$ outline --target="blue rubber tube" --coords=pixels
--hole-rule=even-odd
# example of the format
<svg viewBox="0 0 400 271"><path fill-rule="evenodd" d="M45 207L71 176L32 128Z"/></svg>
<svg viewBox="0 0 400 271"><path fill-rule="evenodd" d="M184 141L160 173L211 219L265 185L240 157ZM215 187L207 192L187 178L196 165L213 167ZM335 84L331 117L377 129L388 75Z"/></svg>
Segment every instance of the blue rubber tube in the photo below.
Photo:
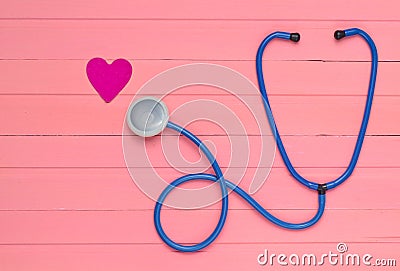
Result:
<svg viewBox="0 0 400 271"><path fill-rule="evenodd" d="M271 214L266 210L254 199L243 190L228 180L224 179L222 172L215 158L206 146L197 137L187 130L172 122L168 122L167 127L176 131L191 140L206 156L210 162L215 173L215 175L201 173L184 175L171 183L165 188L158 198L154 211L154 219L155 227L160 237L166 244L175 249L184 252L192 252L200 250L211 244L217 237L223 228L228 212L228 189L230 189L245 200L256 210L267 219L273 223L279 226L290 229L303 229L311 226L317 222L321 217L324 211L325 205L325 194L318 196L319 207L315 216L307 222L295 224L282 221ZM168 195L173 189L182 184L194 180L205 180L219 183L221 188L222 198L222 205L220 217L216 227L209 237L197 244L193 245L186 245L178 244L168 237L162 227L160 216L163 203Z"/></svg>
<svg viewBox="0 0 400 271"><path fill-rule="evenodd" d="M346 36L361 35L370 47L372 58L371 72L367 100L361 125L356 144L349 166L341 176L335 180L325 184L318 184L305 179L298 173L292 165L283 144L274 120L268 99L265 86L262 69L262 55L267 44L272 40L276 38L298 41L300 36L296 33L297 37L292 34L284 32L275 32L265 38L258 49L256 61L257 73L260 90L269 123L272 128L277 144L280 153L288 170L295 179L307 187L314 190L318 190L318 209L314 217L307 222L299 223L292 223L286 222L277 218L271 214L265 209L254 199L239 187L224 178L221 170L215 158L206 146L194 135L187 130L172 122L168 122L167 127L186 137L194 143L204 153L211 164L214 171L215 175L202 173L185 175L175 180L165 188L159 197L154 210L154 221L156 230L163 241L172 248L184 252L192 252L200 250L208 246L218 237L225 223L228 211L228 188L240 196L265 218L275 224L283 228L299 230L307 228L315 224L322 217L325 207L325 194L326 190L331 189L341 184L352 174L357 162L365 135L371 109L374 90L376 79L378 59L376 48L373 41L368 34L359 29L354 28L349 30L335 32L335 38L340 39ZM192 245L183 245L175 242L169 238L163 229L160 218L161 210L163 203L170 192L181 184L194 180L205 180L219 183L221 189L222 205L220 217L216 227L210 236L200 243Z"/></svg>
<svg viewBox="0 0 400 271"><path fill-rule="evenodd" d="M360 154L368 123L373 99L376 80L378 63L378 56L376 47L371 37L361 29L354 28L341 31L335 31L335 38L338 39L349 36L359 35L366 41L370 48L371 54L371 67L370 78L367 97L364 113L356 143L350 162L346 170L341 176L334 180L325 184L328 190L336 187L350 177L357 163ZM281 39L290 40L292 34L284 32L274 32L265 38L259 47L256 58L257 77L261 94L263 99L264 105L268 119L276 140L278 149L281 155L285 165L293 177L298 181L309 188L315 190L319 189L319 184L308 180L301 176L294 168L288 156L281 139L278 129L274 120L271 108L269 102L264 81L262 62L262 58L265 48L269 42L276 38Z"/></svg>

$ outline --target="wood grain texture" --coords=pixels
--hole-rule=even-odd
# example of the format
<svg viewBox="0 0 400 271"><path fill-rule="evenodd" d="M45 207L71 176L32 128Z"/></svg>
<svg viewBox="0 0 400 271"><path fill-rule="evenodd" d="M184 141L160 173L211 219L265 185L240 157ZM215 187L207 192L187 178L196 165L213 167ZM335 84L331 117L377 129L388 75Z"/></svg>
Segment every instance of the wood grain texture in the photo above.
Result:
<svg viewBox="0 0 400 271"><path fill-rule="evenodd" d="M348 28L356 25L371 34L379 50L379 59L383 61L400 61L400 55L397 46L400 41L399 35L393 35L400 27L400 21L385 22L381 24L370 22L343 22L325 21L316 23L308 21L278 21L272 24L266 21L230 21L190 20L186 21L176 20L167 21L159 20L120 21L106 20L2 20L0 32L3 41L0 46L0 59L89 59L96 56L113 59L121 57L135 59L226 60L254 60L256 52L260 43L268 34L277 30L302 33L302 40L297 45L287 41L275 41L270 44L265 59L270 60L314 60L337 61L370 61L370 54L368 46L359 36L339 42L333 38L333 31L338 28Z"/></svg>
<svg viewBox="0 0 400 271"><path fill-rule="evenodd" d="M156 0L132 2L128 0L106 1L87 0L83 2L78 0L64 1L60 4L50 0L36 0L34 5L30 0L16 1L4 1L1 6L0 18L28 19L26 18L81 19L144 19L148 20L157 19L207 19L228 20L233 19L250 20L280 20L284 19L321 21L326 20L343 20L347 21L360 20L366 21L373 20L399 20L396 10L398 6L396 0L386 0L383 5L373 1L366 1L358 0L352 1L338 0L322 4L317 0L308 0L300 2L292 1L284 2L277 0L266 1L258 0L250 2L243 0L226 3L209 0L201 1L191 1L177 0L162 2Z"/></svg>
<svg viewBox="0 0 400 271"><path fill-rule="evenodd" d="M266 249L271 253L323 254L337 251L336 245L341 241L348 245L348 253L371 254L374 259L396 259L398 266L400 203L398 198L400 166L398 156L400 150L398 73L400 66L398 1L320 1L316 0L192 1L71 0L67 1L0 1L0 221L0 271L49 270L213 270L217 265L219 270L396 270L397 267L323 265L319 266L259 266L256 257ZM229 196L230 209L225 228L216 242L199 253L185 254L175 252L161 242L153 226L153 200L147 197L133 181L125 165L122 147L122 129L125 113L132 99L146 82L161 72L183 64L210 63L222 65L240 72L256 85L255 56L259 44L266 35L277 30L302 33L301 42L297 44L281 41L271 43L264 56L265 77L276 121L291 160L301 174L315 182L326 182L339 176L347 166L355 143L367 90L370 67L370 55L367 45L358 37L337 42L332 38L334 30L357 26L368 32L376 42L380 60L377 82L370 124L358 164L351 178L344 185L327 193L327 210L321 221L312 228L299 232L283 230L266 221L234 194ZM192 86L177 90L164 98L170 111L191 101L206 98L225 105L240 117L248 130L246 134L235 126L229 131L233 143L241 142L249 134L250 153L247 167L241 162L232 158L232 153L244 153L246 144L234 144L239 149L233 149L222 128L233 122L225 111L218 114L225 122L220 126L202 121L189 124L188 128L215 146L217 157L227 178L237 182L247 192L257 171L259 154L274 152L274 147L260 145L271 137L261 137L253 117L237 98L247 98L252 108L261 108L259 93L239 88L235 97L213 87ZM276 216L291 221L302 221L313 215L317 206L316 193L303 187L290 176L277 153L270 174L254 197ZM110 61L117 58L127 58L135 70L131 81L112 103L106 104L99 98L86 78L85 64L93 57L102 57ZM217 203L198 210L163 210L162 220L167 232L175 240L187 243L201 240L210 233L218 218L220 205ZM179 161L175 170L162 151L159 136L145 142L153 169L168 182L186 172L210 171L207 164L188 141L179 141L180 156L195 164ZM150 168L140 157L132 160L135 178L148 181ZM130 142L132 155L143 148L142 141L133 136L124 136ZM150 90L146 95L165 95L165 89ZM167 146L176 136L166 131ZM172 119L183 123L184 115L175 114ZM205 183L196 182L184 188L198 187ZM262 109L256 119L266 121ZM266 164L260 168L268 173ZM193 107L194 112L205 108Z"/></svg>
<svg viewBox="0 0 400 271"><path fill-rule="evenodd" d="M370 63L364 62L333 62L311 61L264 61L265 77L269 95L287 95L306 96L310 95L331 96L337 96L366 95L370 67ZM3 76L0 82L0 94L23 94L72 95L97 95L91 86L84 72L88 60L1 60L0 71ZM193 64L193 61L175 60L144 60L130 59L134 69L134 74L127 86L119 95L127 95L131 97L148 81L161 72L182 65ZM400 79L397 72L400 64L396 62L380 62L379 67L375 96L398 96L399 92L397 87L400 83ZM197 62L221 65L236 70L248 78L257 85L255 66L255 60L241 61L211 61L203 59ZM219 94L224 92L213 88L211 92L206 89L194 87L190 89L190 94ZM238 89L237 95L260 95L257 93L250 92L245 89ZM153 89L148 95L161 95L166 93L161 89ZM350 80L345 80L349 74L353 75ZM185 95L189 92L176 92ZM286 80L288 76L292 80ZM19 79L23 76L24 80Z"/></svg>
<svg viewBox="0 0 400 271"><path fill-rule="evenodd" d="M1 167L125 167L124 157L121 148L122 140L120 136L98 136L6 136L1 138L0 145L3 154L0 158ZM293 164L298 167L347 167L353 150L356 138L352 136L287 136L282 139L286 146ZM400 159L393 159L397 154L400 147L400 137L385 137L373 136L365 138L363 151L358 162L358 167L399 167ZM244 166L236 160L231 161L229 140L239 140L241 136L233 136L229 138L220 136L198 136L203 140L207 139L217 146L217 152L216 156L221 166L242 167ZM161 147L158 143L160 137L155 137L147 141L146 148L150 161L155 168L162 167L170 167ZM261 138L257 136L251 136L247 138L250 144L249 167L258 167L259 155L261 151L273 151L273 149L261 149ZM200 157L199 153L193 152L192 143L183 139L180 143L181 156L190 161L198 161ZM130 148L143 149L143 141L139 138L132 135ZM134 167L143 167L149 164L138 156ZM207 161L203 159L195 166L200 168L209 167ZM278 154L273 165L283 167L283 162ZM190 167L182 159L176 162L176 167ZM242 146L238 146L240 151Z"/></svg>
<svg viewBox="0 0 400 271"><path fill-rule="evenodd" d="M103 244L130 243L143 244L162 243L153 225L153 210L136 210L132 211L19 211L0 212L0 217L5 223L0 224L0 243L5 244ZM345 240L351 242L371 242L382 240L389 242L395 242L399 239L397 222L400 217L400 210L326 210L323 217L315 227L300 231L293 231L275 226L252 210L230 210L224 228L216 243L230 243L305 242L317 242L321 240L325 242L337 242L337 240ZM191 243L202 241L210 234L217 223L219 218L220 210L202 210L163 210L161 214L162 223L168 235L178 242ZM284 220L299 223L307 220L314 216L316 210L275 210L271 213ZM246 226L240 221L252 221L251 225ZM328 226L335 220L335 231ZM357 223L349 223L349 221L357 221Z"/></svg>
<svg viewBox="0 0 400 271"><path fill-rule="evenodd" d="M106 104L96 95L70 95L66 96L52 95L2 95L0 107L14 118L4 118L1 124L0 135L121 135L126 113L132 100L131 96L121 96L110 104ZM267 119L259 96L234 95L223 93L211 96L206 94L191 95L192 91L202 91L211 92L217 88L198 86L176 91L176 95L168 95L163 99L171 112L170 120L185 126L195 134L202 135L259 135L266 130L260 129L260 121L267 125ZM358 96L347 96L343 97L329 96L275 96L270 99L276 122L282 135L357 135L365 104L365 98ZM375 97L367 135L400 135L400 127L393 124L400 121L400 97L384 97ZM207 112L200 110L207 104L209 109ZM188 124L188 120L200 119ZM182 113L190 111L191 117L186 114ZM383 123L382 119L392 119ZM216 125L226 127L226 131ZM238 125L227 125L233 122ZM215 125L209 122L217 122ZM210 107L211 103L215 108Z"/></svg>
<svg viewBox="0 0 400 271"><path fill-rule="evenodd" d="M212 265L218 266L219 270L243 270L248 269L255 270L276 269L280 267L276 264L263 266L257 264L257 256L268 249L269 253L284 253L289 255L295 253L300 255L314 253L319 256L330 251L336 252L336 243L314 243L306 242L297 244L293 243L268 243L262 244L215 244L201 253L188 254L175 253L164 245L156 244L141 245L125 244L103 245L105 244L63 245L6 245L0 246L0 267L6 271L22 270L20 271L30 270L34 266L42 270L52 270L56 269L61 271L74 270L92 270L107 271L111 269L117 269L123 271L140 267L146 270L176 269L202 271ZM358 253L362 256L368 253L374 256L371 262L384 258L396 258L399 243L374 242L370 243L348 243L349 253ZM283 266L282 270L291 267L301 271L318 270L324 269L330 271L339 270L358 270L373 269L373 267L359 266L331 265L326 262L323 266ZM376 267L376 270L394 270L396 267ZM23 255L24 261L20 260Z"/></svg>
<svg viewBox="0 0 400 271"><path fill-rule="evenodd" d="M126 168L2 168L0 172L0 207L2 211L34 210L38 211L55 210L101 210L105 211L120 210L153 210L155 202L144 194L127 173ZM397 199L398 176L400 172L400 168L364 168L358 167L345 185L329 192L328 196L327 209L364 209L373 210L400 209L400 203ZM257 193L253 195L258 202L270 210L283 209L307 209L316 208L315 192L305 188L294 180L285 168L280 167L272 169L266 181ZM318 182L332 180L343 172L345 168L300 168L299 170L305 177ZM238 179L243 169L239 167L227 176L244 190L248 191L255 172L255 168L247 168L243 177ZM184 174L172 168L157 168L156 170L168 183ZM235 194L231 194L229 200L230 209L252 209ZM147 179L148 173L147 169L137 168L135 171L139 182ZM297 197L287 197L288 193ZM210 206L209 208L215 209L219 206ZM194 185L190 185L186 188L194 188ZM200 169L192 169L193 173ZM226 168L222 168L225 173Z"/></svg>

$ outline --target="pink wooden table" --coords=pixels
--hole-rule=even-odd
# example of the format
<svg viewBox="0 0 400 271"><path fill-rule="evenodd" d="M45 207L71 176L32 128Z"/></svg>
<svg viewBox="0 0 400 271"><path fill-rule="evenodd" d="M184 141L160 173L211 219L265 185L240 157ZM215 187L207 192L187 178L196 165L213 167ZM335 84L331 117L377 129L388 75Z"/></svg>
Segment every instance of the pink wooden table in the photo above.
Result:
<svg viewBox="0 0 400 271"><path fill-rule="evenodd" d="M271 253L322 254L337 251L336 246L341 242L348 246L348 253L371 254L375 259L395 259L400 266L400 202L399 197L400 153L400 75L400 22L398 1L345 0L327 1L312 0L302 1L277 0L265 1L131 1L125 0L15 1L7 0L0 3L0 232L0 271L23 270L215 270L291 270L366 270L366 266L349 266L325 264L321 266L260 266L256 257L266 249ZM318 182L331 179L340 174L348 164L360 123L368 84L370 57L367 45L357 38L339 43L333 39L333 30L350 27L361 27L374 38L379 52L380 62L372 115L358 165L350 180L338 189L328 192L326 213L318 224L300 232L281 229L266 221L233 194L230 198L230 212L223 232L213 245L198 253L184 254L175 252L161 242L153 226L153 202L134 185L126 169L121 146L121 134L124 116L134 94L145 82L166 69L188 63L215 63L235 69L256 83L255 54L259 43L267 34L277 30L302 33L301 42L294 47L289 43L274 43L268 48L266 73L273 110L293 164L307 177ZM313 214L316 208L315 194L293 181L278 154L267 182L254 196L275 215L291 221L301 221ZM92 88L85 74L86 62L96 56L112 60L120 57L128 59L133 64L134 74L127 86L110 104L104 103ZM168 210L163 213L163 220L169 234L179 242L199 241L210 233L218 218L219 210L217 205L200 210ZM193 87L172 95L166 101L172 108L193 99L209 98L210 89ZM206 126L199 125L192 130L216 145L222 167L227 166L223 153L228 148L216 133L207 133ZM236 104L233 96L217 91L212 98L231 107ZM155 168L167 176L178 177L179 173L160 160ZM395 270L399 267L370 266L367 270ZM251 159L247 173L249 178L257 165ZM244 188L250 186L246 176L240 185ZM189 143L181 147L191 152ZM156 147L149 152L158 153Z"/></svg>

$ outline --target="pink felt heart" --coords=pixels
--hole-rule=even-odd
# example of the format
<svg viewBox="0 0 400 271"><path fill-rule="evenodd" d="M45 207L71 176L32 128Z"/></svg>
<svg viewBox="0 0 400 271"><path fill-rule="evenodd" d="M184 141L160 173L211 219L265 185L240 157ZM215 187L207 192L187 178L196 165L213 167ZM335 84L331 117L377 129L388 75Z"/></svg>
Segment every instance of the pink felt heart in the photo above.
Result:
<svg viewBox="0 0 400 271"><path fill-rule="evenodd" d="M108 103L112 101L126 85L130 79L132 74L132 67L128 60L122 59L118 59L109 64L105 60L101 58L93 58L87 63L86 72L89 80L95 89L97 91L104 101Z"/></svg>

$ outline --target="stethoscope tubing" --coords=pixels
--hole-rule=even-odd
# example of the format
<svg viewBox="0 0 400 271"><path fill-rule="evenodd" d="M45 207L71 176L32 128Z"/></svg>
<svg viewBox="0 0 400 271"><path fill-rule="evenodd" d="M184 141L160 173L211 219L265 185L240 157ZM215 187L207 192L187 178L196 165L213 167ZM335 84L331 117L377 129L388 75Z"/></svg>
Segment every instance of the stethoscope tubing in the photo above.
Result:
<svg viewBox="0 0 400 271"><path fill-rule="evenodd" d="M155 227L160 237L168 246L179 251L186 252L192 252L201 250L211 244L219 235L225 223L228 211L228 188L241 197L265 218L276 225L287 229L298 230L310 227L319 221L324 212L326 199L325 192L338 186L350 177L357 163L359 157L366 131L371 110L377 72L378 58L377 50L373 41L367 33L357 28L353 28L347 30L341 31L339 39L346 36L360 35L368 44L370 48L372 58L371 71L368 92L364 113L361 125L352 157L348 167L342 175L333 181L324 184L320 184L307 180L298 173L293 166L289 158L285 149L276 125L269 102L264 81L262 66L262 58L265 48L270 41L276 38L297 41L300 39L297 33L297 40L292 39L293 34L284 32L275 32L266 37L262 42L258 50L256 58L257 77L261 94L269 123L273 131L274 136L276 140L278 149L286 166L291 174L296 180L310 189L318 191L318 208L316 214L310 220L300 223L292 223L281 220L271 214L253 198L238 186L224 178L222 171L211 151L204 145L200 139L184 128L170 121L167 124L167 128L171 129L186 137L198 147L205 154L211 165L214 171L215 175L202 173L185 175L175 180L171 183L163 190L158 199L154 211L154 219ZM171 191L182 184L194 180L203 180L219 183L221 189L222 199L222 204L220 218L213 232L202 242L192 245L185 245L174 242L165 232L162 226L160 216L163 203Z"/></svg>
<svg viewBox="0 0 400 271"><path fill-rule="evenodd" d="M354 28L344 30L344 36L350 36L359 35L366 41L369 46L371 53L371 67L370 78L367 97L363 118L351 160L346 170L341 176L334 180L325 184L327 190L335 188L346 180L353 172L358 160L362 146L366 131L372 106L377 73L378 61L378 55L376 47L371 37L367 33L360 29ZM264 80L262 62L262 57L267 44L275 38L289 40L292 34L284 32L274 32L265 38L262 42L257 52L256 60L257 76L261 95L262 95L264 105L269 122L276 140L278 149L287 168L293 177L298 181L307 187L313 190L317 190L319 188L320 184L307 180L298 173L293 166L288 156L280 136L278 129L274 120L267 93Z"/></svg>

